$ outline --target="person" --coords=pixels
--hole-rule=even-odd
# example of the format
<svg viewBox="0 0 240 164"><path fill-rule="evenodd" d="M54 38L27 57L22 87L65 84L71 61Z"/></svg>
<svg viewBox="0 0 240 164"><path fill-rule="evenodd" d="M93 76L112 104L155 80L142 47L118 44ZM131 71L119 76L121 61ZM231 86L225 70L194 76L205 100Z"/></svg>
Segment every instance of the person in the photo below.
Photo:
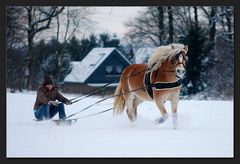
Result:
<svg viewBox="0 0 240 164"><path fill-rule="evenodd" d="M47 120L53 118L58 112L59 118L59 119L64 120L66 119L66 115L64 107L64 104L69 105L73 104L72 103L69 99L65 98L58 90L58 89L54 84L50 76L49 77L48 75L44 77L44 81L43 84L39 87L34 105L34 115L37 120ZM60 101L62 103L58 103L56 100Z"/></svg>

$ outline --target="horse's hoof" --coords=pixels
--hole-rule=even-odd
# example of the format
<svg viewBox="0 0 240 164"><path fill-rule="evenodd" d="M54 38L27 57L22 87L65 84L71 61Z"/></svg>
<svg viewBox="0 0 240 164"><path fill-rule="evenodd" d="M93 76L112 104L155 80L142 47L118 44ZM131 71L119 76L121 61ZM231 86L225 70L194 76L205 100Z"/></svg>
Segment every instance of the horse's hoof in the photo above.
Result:
<svg viewBox="0 0 240 164"><path fill-rule="evenodd" d="M162 116L159 120L159 123L163 123L165 120Z"/></svg>
<svg viewBox="0 0 240 164"><path fill-rule="evenodd" d="M166 120L162 117L157 119L154 121L157 123L162 123Z"/></svg>

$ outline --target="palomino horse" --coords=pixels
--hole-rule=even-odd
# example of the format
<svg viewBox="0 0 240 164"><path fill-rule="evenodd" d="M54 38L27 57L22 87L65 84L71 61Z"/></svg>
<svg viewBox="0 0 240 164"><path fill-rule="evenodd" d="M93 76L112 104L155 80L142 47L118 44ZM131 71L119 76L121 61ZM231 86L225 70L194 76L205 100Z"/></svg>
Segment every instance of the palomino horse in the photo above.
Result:
<svg viewBox="0 0 240 164"><path fill-rule="evenodd" d="M127 67L122 73L120 78L120 82L117 87L115 91L115 95L120 95L115 97L114 104L114 114L122 114L125 108L129 119L132 121L136 120L137 116L137 109L138 105L144 101L154 101L159 109L161 114L160 118L156 120L158 123L162 123L168 118L168 114L166 110L164 104L168 99L171 103L173 122L174 128L177 128L177 108L179 100L180 88L181 87L180 78L182 78L185 72L186 62L186 54L188 50L188 46L181 44L170 44L170 45L158 47L155 52L150 58L148 62L148 65L144 64L133 64Z"/></svg>

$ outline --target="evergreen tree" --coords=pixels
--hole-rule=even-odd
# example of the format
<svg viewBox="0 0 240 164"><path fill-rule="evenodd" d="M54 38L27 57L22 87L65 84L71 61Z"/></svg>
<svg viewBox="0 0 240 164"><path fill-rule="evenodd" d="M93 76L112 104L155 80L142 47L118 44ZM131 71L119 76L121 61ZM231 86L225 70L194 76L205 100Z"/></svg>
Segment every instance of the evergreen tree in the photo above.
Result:
<svg viewBox="0 0 240 164"><path fill-rule="evenodd" d="M57 68L58 58L53 54L52 54L42 63L41 68L41 77L42 77L46 74L47 74L52 76L55 83L57 82L56 79L57 72ZM60 74L60 80L58 81L62 82L67 75L71 72L72 67L70 63L71 62L70 57L70 55L66 53L64 53L63 59L63 63L61 67Z"/></svg>
<svg viewBox="0 0 240 164"><path fill-rule="evenodd" d="M117 37L115 33L113 36L114 37L111 37L107 43L107 47L114 47L118 49L119 47L120 41Z"/></svg>
<svg viewBox="0 0 240 164"><path fill-rule="evenodd" d="M82 53L81 57L82 57L81 61L93 48L98 47L97 40L96 36L92 34L91 33L90 38L84 39L81 40Z"/></svg>
<svg viewBox="0 0 240 164"><path fill-rule="evenodd" d="M112 38L111 35L107 33L103 33L99 35L99 43L101 47L114 47L118 49L120 46L120 39L115 35L117 34L113 34Z"/></svg>
<svg viewBox="0 0 240 164"><path fill-rule="evenodd" d="M188 45L189 47L187 55L188 59L187 62L186 75L183 81L185 87L183 90L184 94L195 94L201 91L203 91L205 86L201 78L202 72L206 72L206 69L203 61L206 57L206 53L204 50L204 43L206 39L203 34L204 32L201 28L197 27L191 26L188 34L185 39L180 41L184 44Z"/></svg>
<svg viewBox="0 0 240 164"><path fill-rule="evenodd" d="M67 49L71 57L71 60L74 61L80 61L81 59L81 47L80 42L74 35L70 40L69 45L68 43Z"/></svg>
<svg viewBox="0 0 240 164"><path fill-rule="evenodd" d="M94 48L99 46L97 42L97 37L93 34L91 34L89 38L89 43L88 48L90 51Z"/></svg>
<svg viewBox="0 0 240 164"><path fill-rule="evenodd" d="M108 33L103 33L99 35L99 39L100 37L99 42L101 47L108 47L108 43L110 39L110 37Z"/></svg>

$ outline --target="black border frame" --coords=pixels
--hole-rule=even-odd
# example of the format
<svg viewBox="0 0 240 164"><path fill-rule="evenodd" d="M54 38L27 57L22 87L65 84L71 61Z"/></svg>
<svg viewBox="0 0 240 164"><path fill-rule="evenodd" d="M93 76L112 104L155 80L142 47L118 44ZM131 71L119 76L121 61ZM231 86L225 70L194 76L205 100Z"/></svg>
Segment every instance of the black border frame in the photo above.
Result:
<svg viewBox="0 0 240 164"><path fill-rule="evenodd" d="M122 0L115 1L111 0L106 0L102 1L96 0L90 0L84 1L70 0L66 1L62 0L54 0L48 1L40 0L36 1L32 0L10 0L1 2L0 12L1 26L1 30L0 36L1 40L0 44L1 52L0 76L1 94L1 124L0 124L2 132L1 133L1 160L3 159L5 163L9 158L6 157L6 151L7 147L6 142L6 135L7 131L6 126L6 109L7 111L6 96L6 43L6 6L21 6L25 5L32 6L36 5L43 6L53 5L62 6L150 6L161 5L165 6L169 5L176 6L234 6L235 10L234 11L234 47L234 158L226 158L229 159L236 160L240 158L239 146L240 148L239 141L239 118L238 120L239 113L238 109L240 100L239 91L240 93L239 80L239 63L240 59L239 40L239 29L240 31L239 22L240 22L238 16L240 15L240 11L239 0L224 0L204 1L196 0L198 1L184 0L179 1L159 0L130 0L126 1ZM212 158L204 158L208 160ZM223 159L221 158L213 158L215 159ZM193 159L198 159L197 157Z"/></svg>

